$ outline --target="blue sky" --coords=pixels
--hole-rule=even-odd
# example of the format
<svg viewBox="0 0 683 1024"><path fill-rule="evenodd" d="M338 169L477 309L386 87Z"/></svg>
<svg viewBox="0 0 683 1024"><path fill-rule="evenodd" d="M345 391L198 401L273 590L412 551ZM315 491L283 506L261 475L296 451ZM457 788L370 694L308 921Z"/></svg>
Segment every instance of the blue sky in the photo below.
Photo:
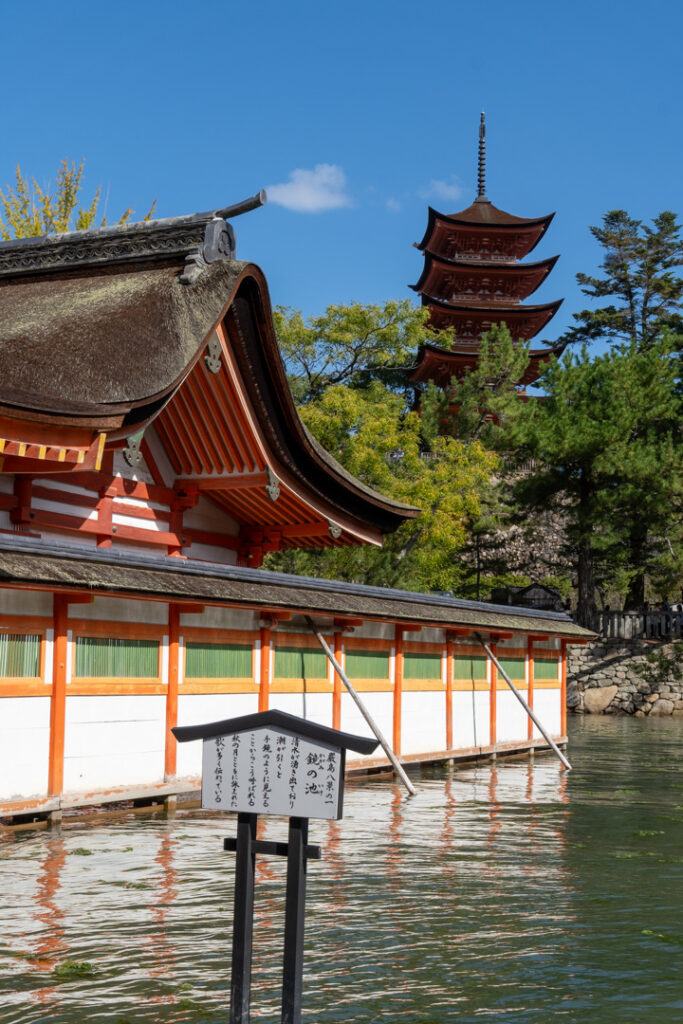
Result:
<svg viewBox="0 0 683 1024"><path fill-rule="evenodd" d="M4 98L0 184L11 180L16 163L42 183L53 179L61 158L86 159L87 186L104 185L110 218L130 204L142 216L156 196L159 216L179 215L228 204L272 185L269 205L235 221L239 256L263 266L274 302L316 314L329 304L411 297L423 260L411 244L423 237L428 203L450 213L469 205L475 194L477 129L480 109L487 111L488 196L496 205L520 216L557 215L533 258L560 253L560 261L535 300L566 299L543 337L553 341L571 321L571 313L584 304L573 275L594 270L600 255L587 227L618 206L645 220L665 209L681 210L681 49L683 6L673 0L581 0L406 3L402 0L294 0L247 5L215 0L120 0L116 4L39 0L35 5L2 4L5 43L0 73Z"/></svg>

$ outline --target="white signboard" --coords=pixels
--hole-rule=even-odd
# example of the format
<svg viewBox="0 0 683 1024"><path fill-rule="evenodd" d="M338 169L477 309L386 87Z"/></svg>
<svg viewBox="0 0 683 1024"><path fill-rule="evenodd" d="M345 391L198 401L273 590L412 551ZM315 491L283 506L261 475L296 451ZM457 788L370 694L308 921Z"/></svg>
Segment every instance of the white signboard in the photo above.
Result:
<svg viewBox="0 0 683 1024"><path fill-rule="evenodd" d="M277 728L263 727L203 740L202 808L241 812L327 819L341 818L341 788L343 776L342 749Z"/></svg>

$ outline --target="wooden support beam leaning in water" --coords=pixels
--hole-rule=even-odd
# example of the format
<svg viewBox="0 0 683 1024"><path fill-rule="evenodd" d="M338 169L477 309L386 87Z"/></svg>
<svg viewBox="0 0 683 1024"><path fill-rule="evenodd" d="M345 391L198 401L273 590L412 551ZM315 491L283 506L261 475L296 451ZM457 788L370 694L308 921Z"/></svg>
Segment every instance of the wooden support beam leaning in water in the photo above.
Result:
<svg viewBox="0 0 683 1024"><path fill-rule="evenodd" d="M571 770L572 767L568 760L547 732L534 712L529 706L515 686L510 678L503 668L490 646L485 642L479 633L475 632L474 635L485 651L518 700L566 769Z"/></svg>
<svg viewBox="0 0 683 1024"><path fill-rule="evenodd" d="M416 796L416 791L391 747L372 717L334 655L332 651L310 616L304 616L307 624L318 640L334 669L361 712L379 742L397 774L410 794Z"/></svg>

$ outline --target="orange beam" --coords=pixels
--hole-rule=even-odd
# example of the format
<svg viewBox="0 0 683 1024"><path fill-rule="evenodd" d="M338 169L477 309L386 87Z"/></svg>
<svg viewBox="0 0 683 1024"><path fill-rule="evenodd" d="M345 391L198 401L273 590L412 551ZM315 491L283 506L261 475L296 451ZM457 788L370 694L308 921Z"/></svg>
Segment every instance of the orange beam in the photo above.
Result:
<svg viewBox="0 0 683 1024"><path fill-rule="evenodd" d="M178 698L180 663L180 622L181 606L170 604L168 612L169 645L168 682L166 697L165 778L175 776L177 769L177 744L171 730L178 722Z"/></svg>
<svg viewBox="0 0 683 1024"><path fill-rule="evenodd" d="M497 724L497 690L498 672L495 664L491 659L490 664L491 677L490 686L490 727L489 744L496 744ZM496 644L492 642L489 646L493 654L497 656Z"/></svg>
<svg viewBox="0 0 683 1024"><path fill-rule="evenodd" d="M528 658L529 668L528 687L527 702L530 708L533 709L534 695L534 674L535 670L534 653L534 638L528 638ZM532 719L528 717L528 738L530 741L533 737L533 724Z"/></svg>
<svg viewBox="0 0 683 1024"><path fill-rule="evenodd" d="M269 704L270 658L271 658L271 631L269 627L262 627L260 631L260 653L261 651L258 708L259 712L268 710Z"/></svg>
<svg viewBox="0 0 683 1024"><path fill-rule="evenodd" d="M567 727L567 641L562 639L561 644L561 735L566 737Z"/></svg>
<svg viewBox="0 0 683 1024"><path fill-rule="evenodd" d="M176 487L180 489L186 486L191 485L205 491L216 490L233 490L265 488L268 483L268 477L266 472L250 474L238 474L219 476L187 478L179 478L176 482Z"/></svg>
<svg viewBox="0 0 683 1024"><path fill-rule="evenodd" d="M341 707L342 685L341 680L335 669L333 676L333 696L332 719L332 728L339 730L341 729ZM343 654L343 633L338 631L334 633L334 652L337 663L341 666ZM335 625L339 624L335 618Z"/></svg>
<svg viewBox="0 0 683 1024"><path fill-rule="evenodd" d="M54 634L52 692L50 710L49 762L48 763L48 795L60 795L63 788L64 762L66 686L67 673L68 596L56 593L53 597L53 624Z"/></svg>
<svg viewBox="0 0 683 1024"><path fill-rule="evenodd" d="M452 640L447 639L447 668L446 691L446 749L452 749L453 745L453 687L454 665L454 645Z"/></svg>
<svg viewBox="0 0 683 1024"><path fill-rule="evenodd" d="M401 747L402 692L404 669L403 634L404 627L396 626L395 631L395 672L393 714L393 751L398 757Z"/></svg>

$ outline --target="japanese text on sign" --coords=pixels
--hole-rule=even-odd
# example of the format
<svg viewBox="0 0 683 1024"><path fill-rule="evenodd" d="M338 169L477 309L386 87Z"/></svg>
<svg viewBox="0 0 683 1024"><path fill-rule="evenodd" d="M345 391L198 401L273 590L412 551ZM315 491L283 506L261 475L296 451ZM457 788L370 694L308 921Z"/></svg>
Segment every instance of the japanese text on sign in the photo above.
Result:
<svg viewBox="0 0 683 1024"><path fill-rule="evenodd" d="M203 746L202 806L206 808L242 812L333 819L340 817L341 809L342 756L340 748L270 727L206 739Z"/></svg>

